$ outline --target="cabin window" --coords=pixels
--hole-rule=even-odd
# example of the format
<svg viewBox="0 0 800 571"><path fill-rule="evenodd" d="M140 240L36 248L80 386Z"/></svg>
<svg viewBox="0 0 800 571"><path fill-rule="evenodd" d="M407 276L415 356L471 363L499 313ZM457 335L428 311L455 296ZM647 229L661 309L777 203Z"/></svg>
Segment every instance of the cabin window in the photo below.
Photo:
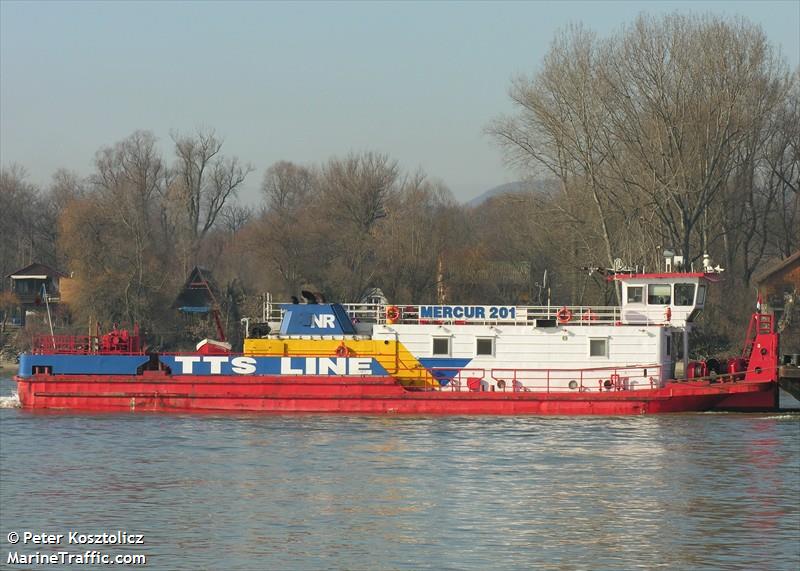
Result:
<svg viewBox="0 0 800 571"><path fill-rule="evenodd" d="M627 286L627 303L643 303L643 286Z"/></svg>
<svg viewBox="0 0 800 571"><path fill-rule="evenodd" d="M694 300L695 284L675 284L674 288L675 306L690 306L694 305Z"/></svg>
<svg viewBox="0 0 800 571"><path fill-rule="evenodd" d="M476 356L494 356L494 338L478 338L476 341Z"/></svg>
<svg viewBox="0 0 800 571"><path fill-rule="evenodd" d="M648 304L655 305L669 305L671 302L671 286L667 284L652 284L648 286Z"/></svg>
<svg viewBox="0 0 800 571"><path fill-rule="evenodd" d="M438 337L433 339L433 355L439 355L450 356L450 337Z"/></svg>
<svg viewBox="0 0 800 571"><path fill-rule="evenodd" d="M605 338L595 338L589 340L589 351L590 357L608 357L608 340Z"/></svg>
<svg viewBox="0 0 800 571"><path fill-rule="evenodd" d="M15 280L15 291L20 294L27 295L31 294L36 293L36 284L31 280Z"/></svg>
<svg viewBox="0 0 800 571"><path fill-rule="evenodd" d="M698 289L697 301L697 305L702 306L704 303L706 295L706 289L705 285L700 285Z"/></svg>

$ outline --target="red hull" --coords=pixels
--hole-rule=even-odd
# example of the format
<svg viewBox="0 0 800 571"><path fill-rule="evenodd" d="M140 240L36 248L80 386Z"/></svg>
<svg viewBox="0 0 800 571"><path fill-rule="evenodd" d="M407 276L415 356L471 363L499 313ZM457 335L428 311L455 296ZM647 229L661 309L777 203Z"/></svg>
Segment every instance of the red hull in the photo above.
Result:
<svg viewBox="0 0 800 571"><path fill-rule="evenodd" d="M664 388L626 391L550 393L540 392L488 392L424 391L406 389L390 377L255 377L227 376L174 378L158 373L146 373L141 376L64 376L36 375L29 378L17 378L20 400L23 408L101 411L252 411L278 413L422 414L443 415L624 415L713 410L728 399L736 398L739 403L771 402L776 391L775 382L747 382L718 384L696 383L673 383Z"/></svg>

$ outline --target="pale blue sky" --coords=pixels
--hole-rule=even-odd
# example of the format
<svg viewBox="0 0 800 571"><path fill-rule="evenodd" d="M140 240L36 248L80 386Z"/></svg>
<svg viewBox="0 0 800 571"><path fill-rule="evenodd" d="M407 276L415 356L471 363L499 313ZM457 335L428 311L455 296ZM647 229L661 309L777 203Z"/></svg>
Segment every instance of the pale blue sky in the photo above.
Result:
<svg viewBox="0 0 800 571"><path fill-rule="evenodd" d="M26 166L32 181L44 185L59 166L90 174L95 152L141 128L154 131L165 151L170 151L169 130L189 131L200 126L214 127L226 140L225 151L253 164L257 170L250 178L243 198L253 203L264 168L281 159L310 164L353 151L372 150L388 153L409 171L421 167L431 176L443 180L462 201L519 176L504 166L500 152L482 130L493 117L512 110L506 93L512 76L534 72L557 29L578 20L606 36L642 12L692 11L744 16L762 26L793 68L800 62L800 0L777 2L438 2L339 3L335 2L9 2L0 0L0 163Z"/></svg>

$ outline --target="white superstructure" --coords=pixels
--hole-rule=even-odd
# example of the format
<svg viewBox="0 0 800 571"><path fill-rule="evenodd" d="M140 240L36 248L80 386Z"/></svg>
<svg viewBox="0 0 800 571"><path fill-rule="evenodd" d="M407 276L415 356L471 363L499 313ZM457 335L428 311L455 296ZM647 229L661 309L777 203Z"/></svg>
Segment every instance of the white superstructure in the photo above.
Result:
<svg viewBox="0 0 800 571"><path fill-rule="evenodd" d="M417 364L448 382L480 383L480 390L571 390L578 391L647 388L660 387L674 376L677 357L688 358L688 335L694 319L705 304L707 284L714 276L706 273L665 273L661 274L617 274L609 278L620 282L621 306L607 307L566 306L562 307L352 304L343 306L353 321L358 338L398 343Z"/></svg>

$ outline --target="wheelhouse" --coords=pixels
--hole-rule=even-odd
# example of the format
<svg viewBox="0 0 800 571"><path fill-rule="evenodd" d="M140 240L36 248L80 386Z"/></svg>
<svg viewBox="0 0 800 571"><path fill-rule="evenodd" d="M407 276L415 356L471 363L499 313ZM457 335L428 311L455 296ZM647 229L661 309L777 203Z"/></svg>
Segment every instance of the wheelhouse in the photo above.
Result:
<svg viewBox="0 0 800 571"><path fill-rule="evenodd" d="M676 327L684 327L689 323L693 322L705 305L709 274L699 273L669 273L665 274L619 274L612 277L621 283L621 292L622 322L626 324L649 323L667 323Z"/></svg>

